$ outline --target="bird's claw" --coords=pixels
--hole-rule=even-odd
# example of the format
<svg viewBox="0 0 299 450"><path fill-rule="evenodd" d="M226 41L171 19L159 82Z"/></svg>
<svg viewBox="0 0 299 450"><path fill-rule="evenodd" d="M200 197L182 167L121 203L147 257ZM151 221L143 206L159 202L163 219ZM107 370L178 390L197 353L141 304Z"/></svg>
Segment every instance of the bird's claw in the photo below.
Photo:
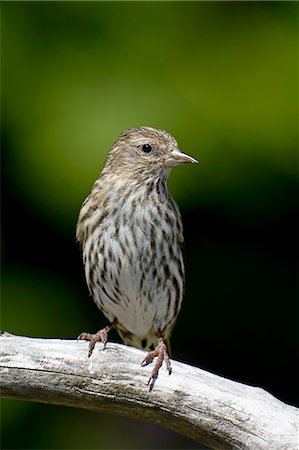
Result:
<svg viewBox="0 0 299 450"><path fill-rule="evenodd" d="M106 343L107 343L109 327L105 327L94 334L92 334L84 332L79 335L77 339L78 340L84 340L89 341L89 346L88 357L90 357L91 356L96 343L97 342L102 342L104 345L104 350L106 347Z"/></svg>
<svg viewBox="0 0 299 450"><path fill-rule="evenodd" d="M162 338L159 338L158 344L154 350L148 353L140 365L145 365L149 363L156 357L157 357L154 368L153 369L151 375L148 380L147 385L150 385L150 390L152 389L155 382L158 377L159 370L165 360L167 371L168 369L169 375L173 372L172 371L170 360L168 353L167 347Z"/></svg>

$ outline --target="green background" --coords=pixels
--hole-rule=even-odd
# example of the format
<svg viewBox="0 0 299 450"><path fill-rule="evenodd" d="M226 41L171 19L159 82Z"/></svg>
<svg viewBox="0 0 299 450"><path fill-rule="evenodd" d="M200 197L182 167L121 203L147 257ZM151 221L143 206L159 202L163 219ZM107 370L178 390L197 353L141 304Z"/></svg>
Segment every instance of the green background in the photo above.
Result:
<svg viewBox="0 0 299 450"><path fill-rule="evenodd" d="M283 401L295 403L296 193L297 178L298 36L298 3L281 2L1 2L2 202L2 328L12 333L48 337L75 337L83 330L95 331L107 323L89 297L84 281L79 252L75 243L75 227L80 206L101 169L106 153L121 131L131 127L146 125L164 129L175 136L182 150L200 160L202 164L175 168L170 179L170 189L181 209L185 228L187 277L185 301L172 339L173 357L240 381L265 388ZM1 411L3 449L201 448L196 443L152 425L117 417L52 406L3 400ZM111 340L118 340L117 334L111 334Z"/></svg>

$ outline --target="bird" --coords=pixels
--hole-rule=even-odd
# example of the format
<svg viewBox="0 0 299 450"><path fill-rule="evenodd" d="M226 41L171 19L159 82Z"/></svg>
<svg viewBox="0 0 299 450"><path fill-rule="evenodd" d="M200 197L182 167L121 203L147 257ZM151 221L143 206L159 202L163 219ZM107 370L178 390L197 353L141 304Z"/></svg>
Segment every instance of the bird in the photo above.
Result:
<svg viewBox="0 0 299 450"><path fill-rule="evenodd" d="M82 253L85 276L90 295L100 310L108 320L109 324L94 334L82 332L77 339L89 341L88 357L92 354L96 342L102 342L106 348L109 331L113 328L117 330L124 343L148 351L141 365L147 365L156 359L148 384L155 382L164 361L170 375L172 371L169 353L169 339L181 307L183 297L185 273L182 249L183 245L183 228L180 210L168 191L168 178L172 168L181 164L199 162L180 150L174 137L162 130L146 126L140 126L122 132L108 153L101 174L94 184L90 194L83 203L79 214L76 231L76 237Z"/></svg>

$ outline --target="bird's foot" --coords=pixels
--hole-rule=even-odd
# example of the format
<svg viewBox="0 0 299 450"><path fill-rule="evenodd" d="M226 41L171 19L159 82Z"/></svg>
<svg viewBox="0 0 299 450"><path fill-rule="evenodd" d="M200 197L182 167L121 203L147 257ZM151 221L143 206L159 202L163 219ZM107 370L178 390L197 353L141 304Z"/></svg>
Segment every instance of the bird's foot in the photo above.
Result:
<svg viewBox="0 0 299 450"><path fill-rule="evenodd" d="M78 340L84 340L89 341L89 346L88 357L90 357L92 353L95 346L96 342L102 342L104 345L104 350L106 347L108 336L109 331L117 324L117 320L114 320L111 324L100 330L97 333L93 334L88 333L84 332L79 335L77 339Z"/></svg>
<svg viewBox="0 0 299 450"><path fill-rule="evenodd" d="M163 363L163 361L165 361L167 369L170 375L172 371L170 360L168 353L168 350L166 345L164 342L162 337L160 337L158 341L158 345L156 347L153 351L149 352L142 362L141 365L143 365L147 363L150 363L156 356L157 358L154 368L153 369L150 377L147 384L151 384L151 388L153 385L158 376L159 370L161 367Z"/></svg>
<svg viewBox="0 0 299 450"><path fill-rule="evenodd" d="M96 342L103 342L104 346L104 350L105 349L107 341L108 336L109 326L106 327L98 331L97 333L93 334L88 333L84 332L79 335L77 339L78 340L84 340L89 341L89 346L88 357L90 357L92 353L95 346Z"/></svg>

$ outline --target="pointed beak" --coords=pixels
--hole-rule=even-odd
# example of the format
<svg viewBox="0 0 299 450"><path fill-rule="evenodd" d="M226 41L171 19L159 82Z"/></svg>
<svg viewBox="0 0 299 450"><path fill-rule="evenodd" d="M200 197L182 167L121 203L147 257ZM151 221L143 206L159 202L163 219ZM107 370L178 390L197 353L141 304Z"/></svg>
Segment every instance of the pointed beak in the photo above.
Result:
<svg viewBox="0 0 299 450"><path fill-rule="evenodd" d="M170 153L165 162L166 167L173 167L181 164L188 163L198 163L198 161L192 157L182 152L178 149L173 149Z"/></svg>

